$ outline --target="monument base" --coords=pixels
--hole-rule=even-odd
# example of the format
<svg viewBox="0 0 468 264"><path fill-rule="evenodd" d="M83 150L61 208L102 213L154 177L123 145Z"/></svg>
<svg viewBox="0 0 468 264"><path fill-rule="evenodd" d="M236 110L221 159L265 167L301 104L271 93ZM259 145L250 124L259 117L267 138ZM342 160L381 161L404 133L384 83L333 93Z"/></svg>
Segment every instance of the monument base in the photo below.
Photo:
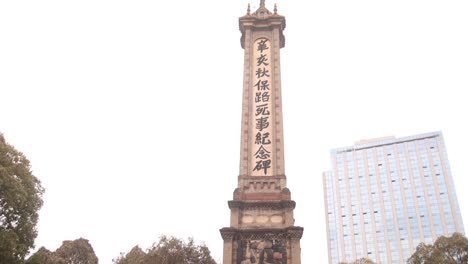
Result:
<svg viewBox="0 0 468 264"><path fill-rule="evenodd" d="M242 230L227 227L220 230L224 243L224 253L223 264L249 264L253 263L258 264L301 264L300 251L300 241L303 231L302 227L293 226L288 228L278 229L248 229Z"/></svg>

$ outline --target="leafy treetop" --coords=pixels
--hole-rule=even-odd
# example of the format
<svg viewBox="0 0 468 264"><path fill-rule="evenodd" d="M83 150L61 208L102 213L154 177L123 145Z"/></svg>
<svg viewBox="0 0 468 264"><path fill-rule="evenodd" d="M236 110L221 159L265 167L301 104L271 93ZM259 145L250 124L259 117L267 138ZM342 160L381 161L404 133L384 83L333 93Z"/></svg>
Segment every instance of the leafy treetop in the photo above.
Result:
<svg viewBox="0 0 468 264"><path fill-rule="evenodd" d="M39 181L32 173L29 160L22 153L18 151L11 145L7 143L2 133L0 133L0 264L14 264L22 262L30 249L34 247L34 241L37 236L36 226L38 221L38 211L41 207L43 203L42 196L44 190Z"/></svg>

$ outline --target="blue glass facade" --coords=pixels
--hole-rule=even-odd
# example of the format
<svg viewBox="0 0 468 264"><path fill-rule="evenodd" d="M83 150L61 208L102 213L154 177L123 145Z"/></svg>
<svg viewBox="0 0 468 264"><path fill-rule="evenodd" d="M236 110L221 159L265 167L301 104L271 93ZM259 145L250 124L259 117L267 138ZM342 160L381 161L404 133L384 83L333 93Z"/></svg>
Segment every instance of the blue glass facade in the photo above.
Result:
<svg viewBox="0 0 468 264"><path fill-rule="evenodd" d="M378 263L405 263L420 242L433 243L438 236L443 235L449 236L454 232L465 233L460 213L443 139L440 131L397 139L389 138L371 141L360 142L353 146L331 150L332 170L323 174L329 253L329 263L335 264L343 261L353 261L362 257L366 257Z"/></svg>

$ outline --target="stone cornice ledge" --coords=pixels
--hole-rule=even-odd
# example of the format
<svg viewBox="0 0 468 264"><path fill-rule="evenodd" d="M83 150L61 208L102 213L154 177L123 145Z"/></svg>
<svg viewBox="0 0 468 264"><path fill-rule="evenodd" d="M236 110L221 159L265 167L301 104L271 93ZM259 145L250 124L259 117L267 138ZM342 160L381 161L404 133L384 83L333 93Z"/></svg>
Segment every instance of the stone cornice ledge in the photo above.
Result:
<svg viewBox="0 0 468 264"><path fill-rule="evenodd" d="M304 229L303 227L295 226L285 228L279 229L246 229L242 230L230 227L226 227L221 229L220 230L223 240L227 240L252 239L287 239L285 238L300 240L302 237Z"/></svg>
<svg viewBox="0 0 468 264"><path fill-rule="evenodd" d="M235 208L244 209L253 209L260 208L265 209L263 208L274 209L283 209L287 208L290 209L294 209L296 205L295 201L290 200L280 201L250 201L230 200L232 201L228 201L229 208L231 209Z"/></svg>

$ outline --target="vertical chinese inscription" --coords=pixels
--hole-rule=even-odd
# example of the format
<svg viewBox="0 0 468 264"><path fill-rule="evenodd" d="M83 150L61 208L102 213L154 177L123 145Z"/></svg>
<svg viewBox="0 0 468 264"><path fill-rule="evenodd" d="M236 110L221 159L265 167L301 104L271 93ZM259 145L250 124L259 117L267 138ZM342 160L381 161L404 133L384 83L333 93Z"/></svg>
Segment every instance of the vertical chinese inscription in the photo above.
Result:
<svg viewBox="0 0 468 264"><path fill-rule="evenodd" d="M252 128L251 143L252 149L251 154L252 168L251 172L253 176L271 176L273 167L272 138L273 124L272 115L273 111L272 106L271 91L273 87L271 85L271 52L270 41L265 38L260 38L255 41L253 48L253 59L252 64L253 74L252 101L252 115L251 113L253 127Z"/></svg>

